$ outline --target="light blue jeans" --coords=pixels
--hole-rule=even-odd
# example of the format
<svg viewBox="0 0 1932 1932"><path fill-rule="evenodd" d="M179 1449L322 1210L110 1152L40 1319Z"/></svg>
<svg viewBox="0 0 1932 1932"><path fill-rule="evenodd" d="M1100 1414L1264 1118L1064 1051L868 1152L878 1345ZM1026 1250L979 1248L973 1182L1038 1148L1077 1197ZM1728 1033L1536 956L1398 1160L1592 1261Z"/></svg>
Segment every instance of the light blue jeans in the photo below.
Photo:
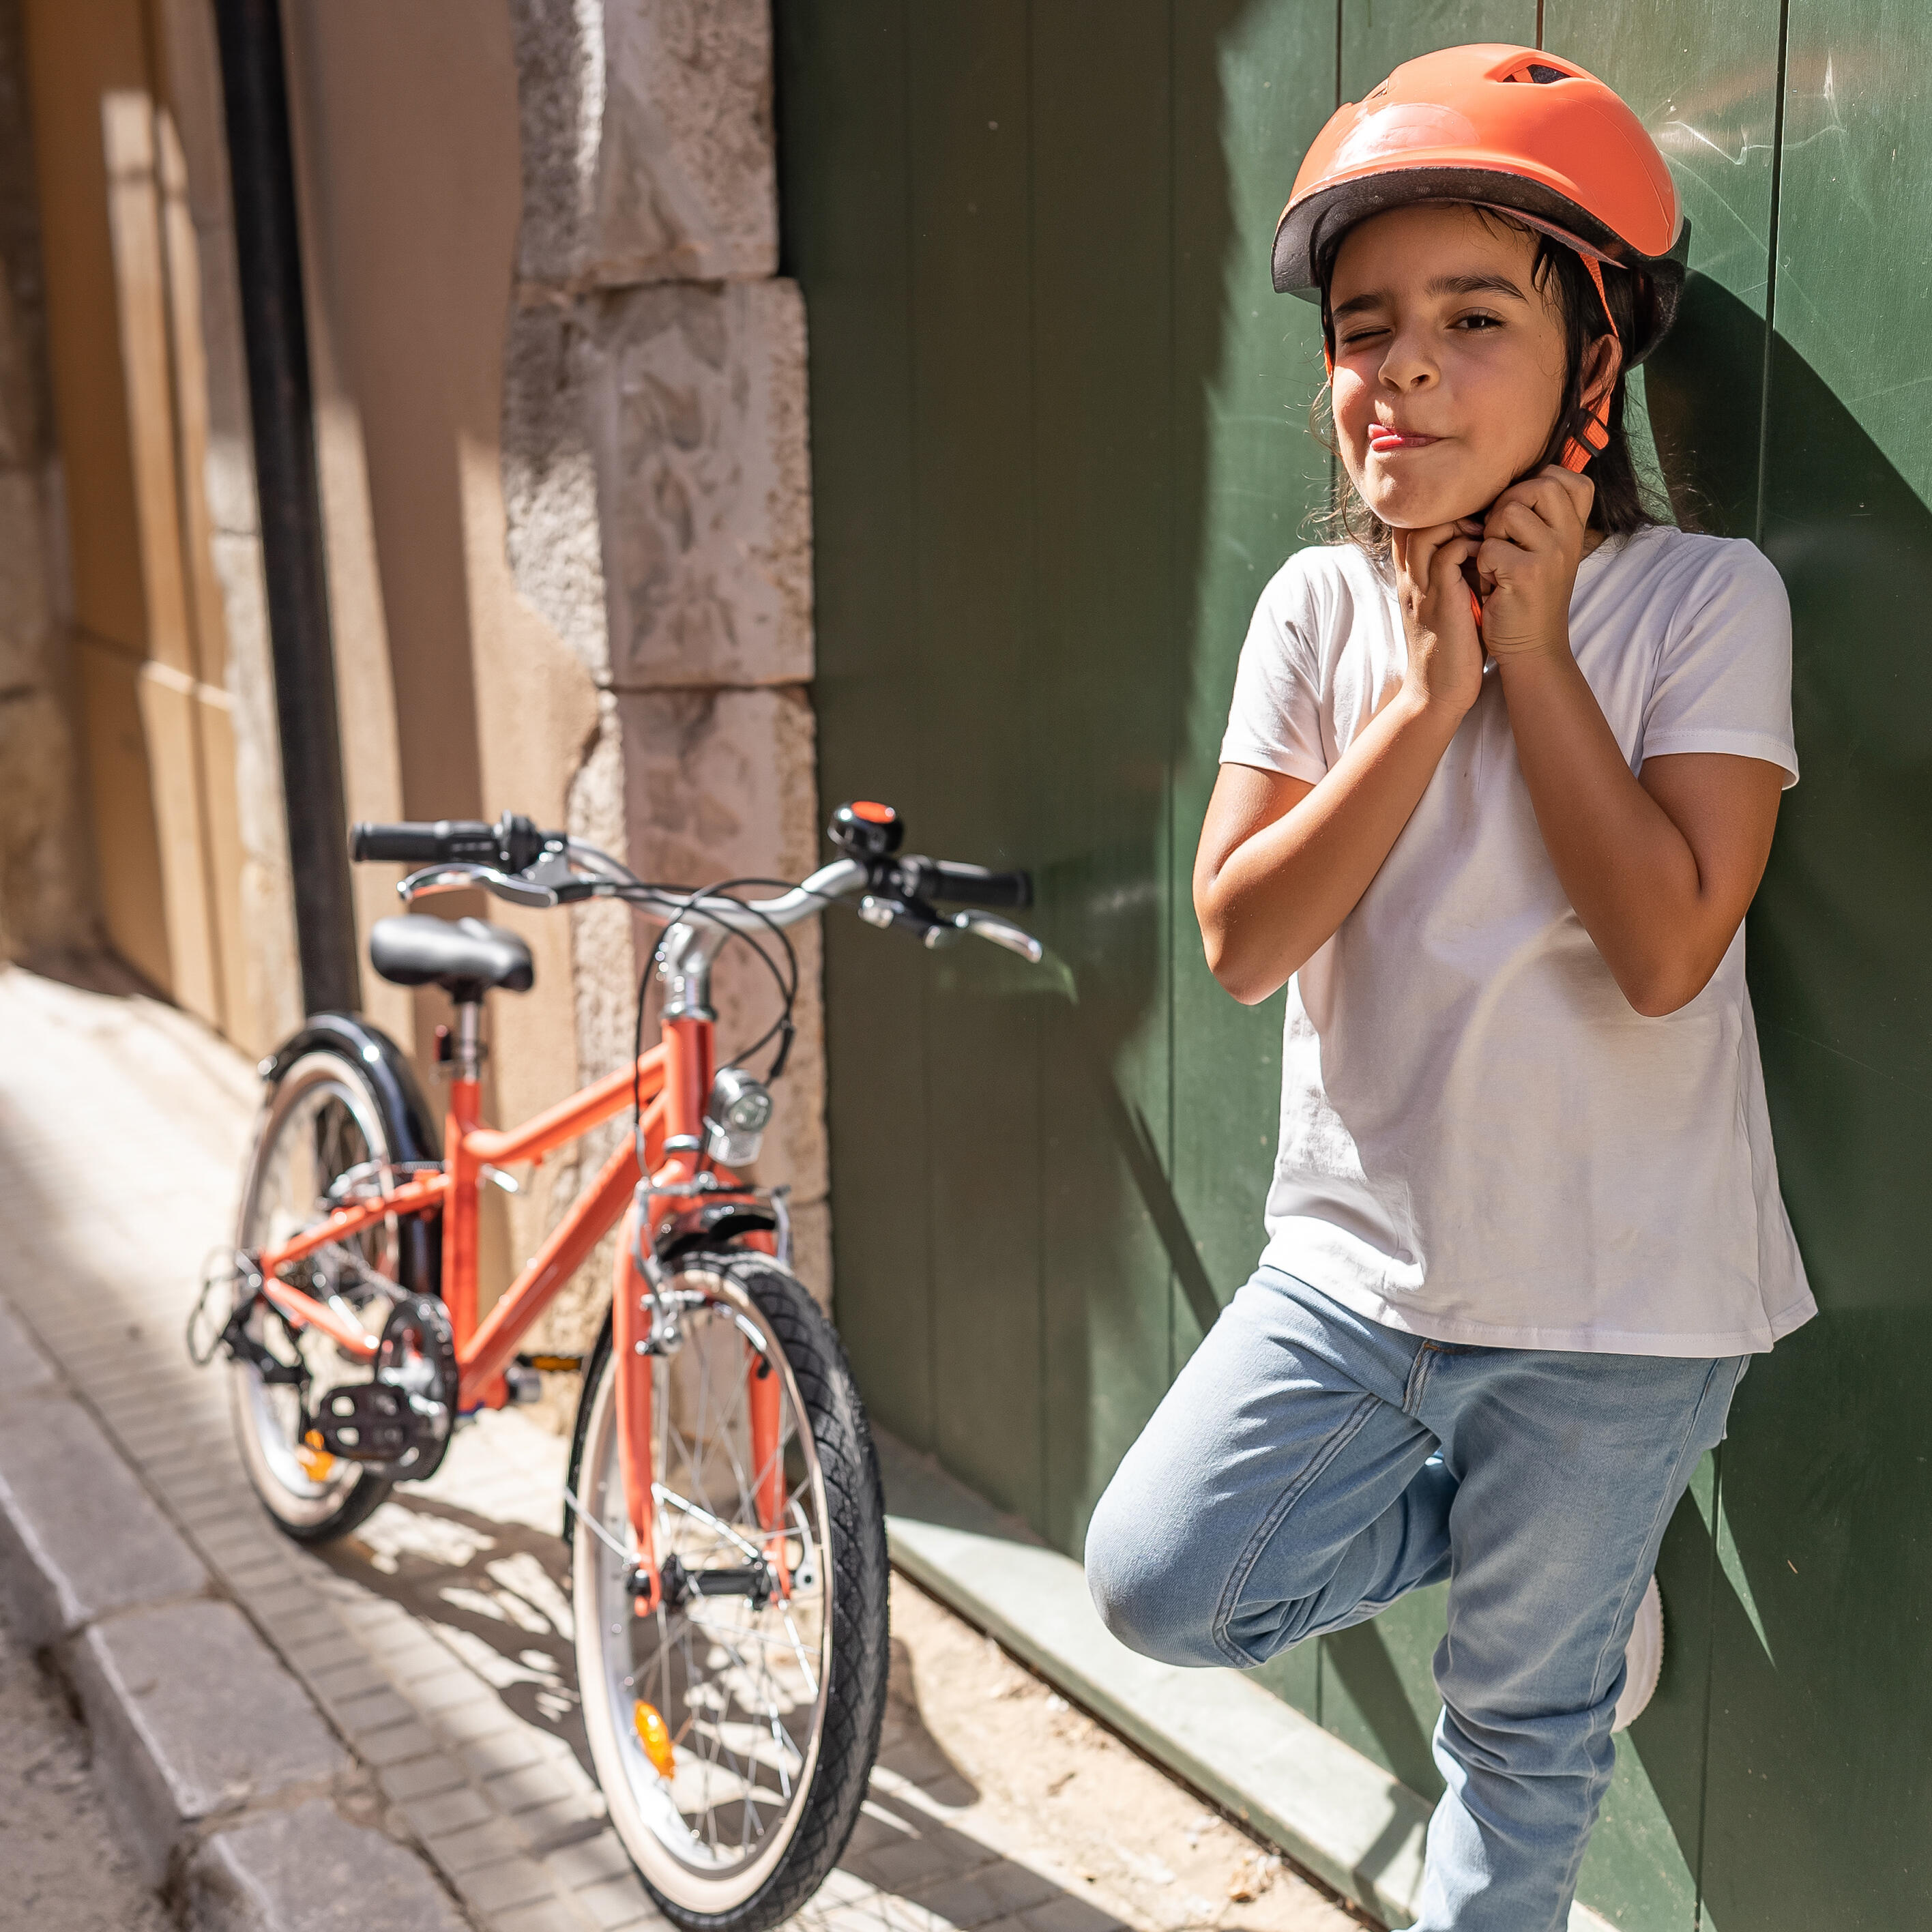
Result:
<svg viewBox="0 0 1932 1932"><path fill-rule="evenodd" d="M1307 1638L1364 1622L1414 1588L1448 1580L1447 1632L1433 1658L1442 1707L1432 1750L1448 1790L1431 1819L1417 1932L1562 1932L1585 1849L1616 1760L1610 1725L1625 1679L1624 1650L1667 1523L1702 1455L1722 1438L1732 1396L1749 1360L1585 1354L1436 1343L1367 1321L1288 1275L1263 1267L1223 1312L1124 1460L1092 1517L1085 1550L1089 1588L1107 1627L1132 1648L1173 1664L1252 1666Z"/></svg>

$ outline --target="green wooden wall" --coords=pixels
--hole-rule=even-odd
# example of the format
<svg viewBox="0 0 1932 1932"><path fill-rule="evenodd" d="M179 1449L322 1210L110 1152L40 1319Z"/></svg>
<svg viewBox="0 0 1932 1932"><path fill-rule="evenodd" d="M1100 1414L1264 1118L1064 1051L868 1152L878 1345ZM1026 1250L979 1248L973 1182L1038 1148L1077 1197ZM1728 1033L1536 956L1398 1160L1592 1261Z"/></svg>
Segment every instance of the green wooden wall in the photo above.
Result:
<svg viewBox="0 0 1932 1932"><path fill-rule="evenodd" d="M838 1318L880 1420L1072 1552L1114 1464L1257 1253L1277 1100L1279 1004L1240 1010L1205 974L1186 885L1239 648L1253 601L1327 486L1305 414L1321 374L1312 312L1270 292L1268 245L1301 152L1330 112L1411 54L1466 40L1536 40L1580 59L1624 92L1670 152L1694 224L1693 278L1679 329L1646 375L1649 410L1673 498L1711 529L1755 537L1784 572L1795 611L1800 786L1790 795L1750 932L1751 970L1786 1191L1823 1314L1754 1366L1665 1546L1670 1649L1659 1697L1629 1736L1581 1884L1583 1898L1620 1925L1750 1932L1932 1926L1932 1678L1926 1611L1932 1574L1932 1298L1918 1216L1932 1061L1932 382L1923 350L1932 282L1932 45L1920 0L776 0L784 267L803 282L810 315L822 795L891 799L921 850L1033 871L1046 968L970 946L940 956L845 925L829 930L826 962ZM1271 1666L1270 1687L1428 1794L1439 1598L1433 1592Z"/></svg>

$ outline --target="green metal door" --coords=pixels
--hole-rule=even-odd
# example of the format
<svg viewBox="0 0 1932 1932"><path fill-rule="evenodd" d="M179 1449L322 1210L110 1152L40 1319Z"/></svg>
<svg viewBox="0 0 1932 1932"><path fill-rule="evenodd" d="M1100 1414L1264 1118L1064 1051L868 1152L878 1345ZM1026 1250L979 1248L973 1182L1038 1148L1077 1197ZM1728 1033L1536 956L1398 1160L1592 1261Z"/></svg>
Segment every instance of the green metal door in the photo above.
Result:
<svg viewBox="0 0 1932 1932"><path fill-rule="evenodd" d="M1932 1303L1916 1219L1931 1015L1932 379L1919 364L1932 272L1932 50L1910 0L777 0L784 250L810 314L822 792L896 802L920 850L1032 870L1049 963L1037 970L981 946L938 956L832 925L826 964L838 1318L878 1419L1071 1552L1114 1462L1257 1254L1277 1096L1280 1002L1241 1010L1205 974L1186 884L1240 642L1255 598L1326 492L1328 459L1306 428L1321 367L1312 311L1271 294L1268 244L1301 152L1329 112L1412 53L1469 39L1535 40L1582 60L1624 92L1670 154L1694 226L1693 277L1678 332L1647 374L1649 408L1674 501L1709 528L1759 540L1792 590L1801 764L1750 932L1752 976L1785 1190L1823 1314L1751 1367L1722 1450L1700 1471L1660 1563L1670 1642L1660 1694L1629 1736L1582 1880L1586 1901L1622 1925L1747 1932L1932 1925L1928 1427L1918 1402ZM1270 1666L1270 1687L1427 1794L1440 1594L1430 1592Z"/></svg>

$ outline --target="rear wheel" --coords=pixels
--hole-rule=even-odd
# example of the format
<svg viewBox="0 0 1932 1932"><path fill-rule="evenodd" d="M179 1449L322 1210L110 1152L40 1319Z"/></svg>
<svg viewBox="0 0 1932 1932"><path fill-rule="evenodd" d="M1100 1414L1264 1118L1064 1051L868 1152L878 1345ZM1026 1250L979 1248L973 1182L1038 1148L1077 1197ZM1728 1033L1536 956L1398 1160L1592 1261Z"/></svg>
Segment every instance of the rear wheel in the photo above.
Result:
<svg viewBox="0 0 1932 1932"><path fill-rule="evenodd" d="M316 1330L293 1328L266 1300L255 1300L244 1324L249 1338L278 1364L307 1370L308 1383L266 1380L259 1364L237 1355L229 1365L231 1414L244 1466L258 1496L279 1527L296 1541L322 1544L347 1533L382 1503L394 1480L389 1472L328 1455L305 1441L304 1414L330 1387L369 1380L371 1366ZM378 1096L349 1054L322 1047L305 1053L290 1066L271 1096L244 1182L236 1246L246 1254L290 1239L364 1189L381 1187L394 1156ZM392 1216L317 1252L301 1265L303 1289L380 1337L394 1302L399 1267L399 1225Z"/></svg>
<svg viewBox="0 0 1932 1932"><path fill-rule="evenodd" d="M789 1586L760 1603L753 1594L698 1594L639 1618L627 1569L632 1542L619 1467L616 1368L608 1327L587 1371L574 1460L583 1510L572 1514L575 1646L586 1733L613 1825L660 1908L687 1932L760 1932L789 1916L817 1890L844 1849L859 1814L878 1744L887 1676L887 1570L882 1496L869 1431L837 1336L796 1280L760 1256L690 1257L668 1285L679 1312L676 1345L652 1360L656 1546L661 1565L745 1573L772 1544L755 1504L762 1474L752 1454L747 1376L765 1364L780 1378L778 1450L785 1478L784 1561ZM659 1774L641 1735L640 1701L661 1719L671 1751L670 1775Z"/></svg>

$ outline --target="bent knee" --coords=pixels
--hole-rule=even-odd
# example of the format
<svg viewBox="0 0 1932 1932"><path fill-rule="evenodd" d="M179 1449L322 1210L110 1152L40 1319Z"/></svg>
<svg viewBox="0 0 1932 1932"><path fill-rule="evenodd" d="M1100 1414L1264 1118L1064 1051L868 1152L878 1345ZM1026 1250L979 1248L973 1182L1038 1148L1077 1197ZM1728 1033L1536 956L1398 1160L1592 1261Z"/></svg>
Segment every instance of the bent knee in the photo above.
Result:
<svg viewBox="0 0 1932 1932"><path fill-rule="evenodd" d="M1084 1568L1090 1598L1105 1628L1125 1646L1161 1662L1183 1666L1220 1666L1237 1660L1219 1638L1216 1625L1221 1608L1220 1575L1215 1564L1168 1524L1152 1521L1112 1502L1112 1490L1102 1497L1089 1526L1084 1552Z"/></svg>

